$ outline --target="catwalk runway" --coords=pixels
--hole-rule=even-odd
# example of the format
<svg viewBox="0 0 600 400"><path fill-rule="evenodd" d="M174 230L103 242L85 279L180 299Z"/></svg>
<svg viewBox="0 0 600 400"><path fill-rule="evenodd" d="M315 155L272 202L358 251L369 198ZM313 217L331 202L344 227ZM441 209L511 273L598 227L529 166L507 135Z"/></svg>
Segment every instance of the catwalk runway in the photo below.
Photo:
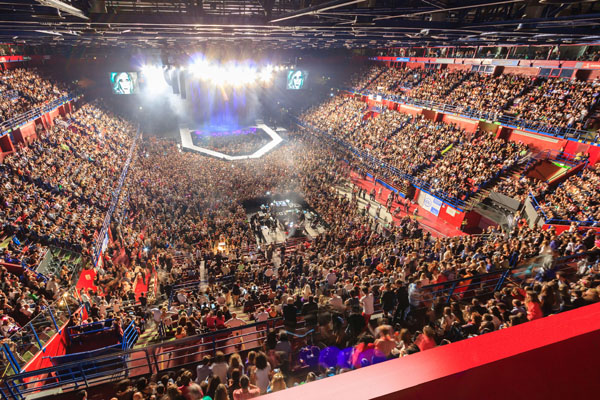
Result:
<svg viewBox="0 0 600 400"><path fill-rule="evenodd" d="M199 131L185 127L180 127L180 137L183 150L198 152L210 156L230 161L240 160L254 158L260 158L279 145L284 139L276 132L285 132L285 129L281 128L272 129L263 123L258 123L254 126L246 127L229 131L213 131L209 133L216 136L228 136L235 137L238 133L243 133L251 130L260 132L269 138L268 143L258 149L252 149L249 154L234 155L228 154L226 148L222 153L209 148L199 146L194 143L193 136ZM238 138L243 137L238 135Z"/></svg>

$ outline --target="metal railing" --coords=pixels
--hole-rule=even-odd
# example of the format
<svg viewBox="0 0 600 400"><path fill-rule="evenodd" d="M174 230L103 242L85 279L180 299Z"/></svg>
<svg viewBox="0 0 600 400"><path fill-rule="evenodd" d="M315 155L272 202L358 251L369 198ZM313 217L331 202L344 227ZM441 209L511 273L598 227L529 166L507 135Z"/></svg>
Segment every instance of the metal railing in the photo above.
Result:
<svg viewBox="0 0 600 400"><path fill-rule="evenodd" d="M567 128L549 125L539 121L525 120L504 114L503 110L493 111L486 111L472 108L469 106L455 105L438 102L412 98L404 94L400 95L386 95L369 91L357 91L351 88L343 88L341 89L353 94L366 96L370 95L379 96L384 100L390 101L398 103L417 106L423 108L476 120L485 120L489 122L497 122L510 128L527 130L536 133L568 139L583 140L596 144L600 144L600 136L593 132L571 128Z"/></svg>
<svg viewBox="0 0 600 400"><path fill-rule="evenodd" d="M122 188L128 173L129 167L133 158L138 141L141 135L141 131L139 125L138 125L134 139L129 151L127 159L125 163L115 190L113 191L110 205L106 214L102 227L95 240L93 246L93 256L92 260L94 266L97 266L98 261L103 249L104 242L107 237L110 226L112 216L119 202Z"/></svg>
<svg viewBox="0 0 600 400"><path fill-rule="evenodd" d="M20 400L30 395L59 387L64 392L117 381L125 377L133 377L152 374L179 368L186 365L196 365L206 355L215 356L218 350L227 353L229 348L235 351L241 349L248 350L261 347L269 331L284 325L281 317L265 321L222 330L163 343L139 349L133 349L73 362L7 377L2 388L12 398Z"/></svg>
<svg viewBox="0 0 600 400"><path fill-rule="evenodd" d="M529 197L536 211L542 215L545 224L568 225L574 222L579 226L595 226L600 222L591 218L586 219L588 220L565 219L557 218L549 218L535 197L532 192L529 192Z"/></svg>
<svg viewBox="0 0 600 400"><path fill-rule="evenodd" d="M1 123L0 124L0 131L3 135L31 121L32 121L70 101L78 99L79 98L73 95L68 95L52 101L44 105L33 108L27 111Z"/></svg>
<svg viewBox="0 0 600 400"><path fill-rule="evenodd" d="M560 257L553 259L551 265L548 265L548 258L544 256L539 256L526 260L516 267L489 272L446 282L425 286L420 289L424 295L432 300L435 300L441 297L446 304L452 301L461 301L465 302L474 298L484 296L489 296L502 289L507 282L522 282L529 278L534 278L544 268L548 268L555 272L568 268L569 264L579 259L593 255L597 257L600 254L596 252L583 252L572 255Z"/></svg>
<svg viewBox="0 0 600 400"><path fill-rule="evenodd" d="M61 329L68 321L71 316L81 310L81 304L79 296L75 288L73 287L62 294L57 300L47 307L39 314L13 334L8 338L12 343L11 345L5 344L1 347L5 358L9 363L13 373L19 373L26 365L32 359L40 352L45 352L45 346L56 334L61 333Z"/></svg>

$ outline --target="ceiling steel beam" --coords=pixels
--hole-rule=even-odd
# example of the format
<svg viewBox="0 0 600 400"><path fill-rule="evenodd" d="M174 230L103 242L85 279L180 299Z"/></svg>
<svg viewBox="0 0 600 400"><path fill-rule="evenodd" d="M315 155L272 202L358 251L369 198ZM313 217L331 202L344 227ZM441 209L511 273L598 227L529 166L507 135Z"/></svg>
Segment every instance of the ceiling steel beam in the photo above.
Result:
<svg viewBox="0 0 600 400"><path fill-rule="evenodd" d="M57 9L58 10L64 12L68 14L82 19L89 20L89 19L82 11L77 8L70 5L62 2L58 0L37 0L37 2L44 6Z"/></svg>
<svg viewBox="0 0 600 400"><path fill-rule="evenodd" d="M393 15L382 17L375 18L374 20L386 20L398 18L404 18L430 14L467 9L479 8L499 5L524 2L526 0L505 0L501 1L491 2L471 5L467 5L433 10L410 13L397 15Z"/></svg>
<svg viewBox="0 0 600 400"><path fill-rule="evenodd" d="M282 17L269 21L271 23L281 22L287 20L294 19L302 16L309 15L316 15L322 12L342 7L359 3L365 2L365 0L336 0L333 1L310 7L294 12Z"/></svg>

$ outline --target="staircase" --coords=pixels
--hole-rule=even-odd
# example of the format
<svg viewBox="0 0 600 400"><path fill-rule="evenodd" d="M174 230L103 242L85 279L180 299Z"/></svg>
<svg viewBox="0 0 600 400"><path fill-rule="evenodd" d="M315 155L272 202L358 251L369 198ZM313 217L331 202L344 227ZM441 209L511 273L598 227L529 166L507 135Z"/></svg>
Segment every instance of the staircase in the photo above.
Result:
<svg viewBox="0 0 600 400"><path fill-rule="evenodd" d="M465 74L465 76L452 86L443 94L446 96L456 89L459 86L466 80L469 78L470 78L471 75L467 74Z"/></svg>
<svg viewBox="0 0 600 400"><path fill-rule="evenodd" d="M362 87L357 89L357 92L361 93L362 92L365 90L374 82L384 73L386 72L386 68L382 68L381 71L365 85Z"/></svg>
<svg viewBox="0 0 600 400"><path fill-rule="evenodd" d="M490 193L498 183L513 179L522 177L534 162L536 161L535 156L530 153L507 171L505 172L512 172L509 174L505 174L499 177L496 181L486 185L486 188L482 188L472 197L468 199L465 211L469 211L486 199Z"/></svg>

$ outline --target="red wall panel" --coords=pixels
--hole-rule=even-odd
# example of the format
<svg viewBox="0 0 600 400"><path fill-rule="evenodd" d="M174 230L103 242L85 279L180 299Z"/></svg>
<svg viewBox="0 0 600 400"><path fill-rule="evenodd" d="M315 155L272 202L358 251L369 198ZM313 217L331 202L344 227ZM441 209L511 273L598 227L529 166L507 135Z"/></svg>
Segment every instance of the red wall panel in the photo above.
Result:
<svg viewBox="0 0 600 400"><path fill-rule="evenodd" d="M399 107L398 109L400 112L412 115L419 115L422 113L422 109L421 108L405 105L399 105Z"/></svg>
<svg viewBox="0 0 600 400"><path fill-rule="evenodd" d="M515 142L520 142L525 143L536 149L540 151L547 149L561 150L568 140L563 139L551 137L512 129L508 134L508 139Z"/></svg>
<svg viewBox="0 0 600 400"><path fill-rule="evenodd" d="M55 118L59 116L59 110L57 109L51 111L47 114L52 121L54 121Z"/></svg>
<svg viewBox="0 0 600 400"><path fill-rule="evenodd" d="M66 330L63 326L62 332L51 338L44 348L45 352L40 352L34 356L34 358L28 363L24 369L24 371L32 371L53 366L49 358L52 357L66 354L67 342Z"/></svg>
<svg viewBox="0 0 600 400"><path fill-rule="evenodd" d="M479 121L472 120L451 115L443 114L442 121L446 123L455 124L459 127L467 131L471 133L476 132L479 125Z"/></svg>
<svg viewBox="0 0 600 400"><path fill-rule="evenodd" d="M460 228L465 217L465 213L457 210L452 207L447 205L448 204L443 203L441 207L439 213L437 217L445 221L456 228Z"/></svg>
<svg viewBox="0 0 600 400"><path fill-rule="evenodd" d="M447 69L450 70L471 70L472 66L473 65L463 64L447 64Z"/></svg>
<svg viewBox="0 0 600 400"><path fill-rule="evenodd" d="M514 67L506 66L508 67L504 67L504 69L503 73L506 74L508 73L515 74L523 75L536 76L539 74L539 68L519 67Z"/></svg>
<svg viewBox="0 0 600 400"><path fill-rule="evenodd" d="M2 153L7 153L12 152L14 151L14 147L12 143L8 134L4 135L5 136L0 137L0 149Z"/></svg>

